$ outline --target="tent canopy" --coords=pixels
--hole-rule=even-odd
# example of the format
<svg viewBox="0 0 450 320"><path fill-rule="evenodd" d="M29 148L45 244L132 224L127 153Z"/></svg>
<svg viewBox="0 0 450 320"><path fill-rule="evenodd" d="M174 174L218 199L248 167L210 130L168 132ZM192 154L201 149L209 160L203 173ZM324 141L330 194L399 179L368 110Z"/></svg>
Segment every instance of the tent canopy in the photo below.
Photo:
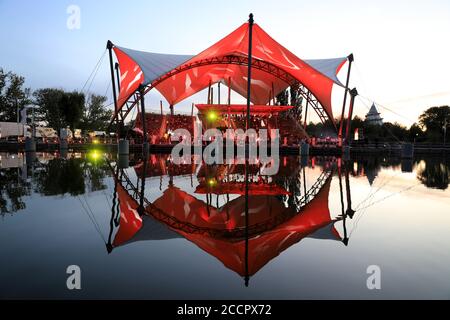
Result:
<svg viewBox="0 0 450 320"><path fill-rule="evenodd" d="M113 48L120 66L120 90L118 100L119 110L141 85L154 87L165 97L170 104L174 105L215 83L220 82L230 86L235 91L243 96L247 96L247 65L249 22L244 24L212 46L195 56L188 55L159 54L133 50L117 46ZM302 60L281 45L268 35L258 24L253 24L252 53L253 61L251 88L251 100L253 104L265 105L270 101L271 97L278 94L292 84L287 82L286 77L280 77L280 71L284 73L307 88L321 104L330 119L334 118L331 102L331 96L333 85L343 86L337 77L338 73L347 60L347 57L332 59Z"/></svg>
<svg viewBox="0 0 450 320"><path fill-rule="evenodd" d="M328 204L331 182L330 178L316 196L296 214L292 208L286 208L278 198L272 196L266 197L252 197L249 202L250 221L254 224L259 224L274 216L280 215L286 211L291 212L291 218L277 225L271 229L249 238L248 254L246 259L245 239L230 239L216 238L202 233L188 232L181 228L169 228L164 225L158 226L154 219L145 215L142 219L135 213L139 204L126 191L120 183L116 182L120 206L120 224L113 243L114 247L142 240L154 240L176 238L180 235L192 242L205 251L218 259L228 268L243 276L252 276L274 258L294 244L323 228L328 226L329 230L323 230L321 237L325 235L327 239L341 240L338 232L334 229L333 225L336 220L332 218ZM207 211L205 203L176 187L171 187L166 189L163 195L152 204L157 207L168 215L177 219L180 223L206 228L231 230L235 228L241 228L245 226L245 217L243 213L245 197L240 197L226 204L222 210L212 207ZM271 205L266 205L269 197ZM248 270L244 267L248 264Z"/></svg>

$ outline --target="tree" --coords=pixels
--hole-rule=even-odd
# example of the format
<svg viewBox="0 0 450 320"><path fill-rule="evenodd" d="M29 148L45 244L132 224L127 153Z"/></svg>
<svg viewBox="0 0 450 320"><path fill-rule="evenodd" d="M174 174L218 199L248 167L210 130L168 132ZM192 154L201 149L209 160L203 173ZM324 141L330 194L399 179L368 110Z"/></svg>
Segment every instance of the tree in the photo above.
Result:
<svg viewBox="0 0 450 320"><path fill-rule="evenodd" d="M23 175L16 170L2 170L0 177L0 215L4 215L7 213L12 213L26 208L26 204L23 197L30 195L31 191L31 184L28 180L23 178ZM21 170L27 170L26 167Z"/></svg>
<svg viewBox="0 0 450 320"><path fill-rule="evenodd" d="M35 121L43 121L47 122L47 125L55 129L59 135L60 129L65 127L65 123L62 116L61 103L62 98L64 94L64 91L60 89L47 88L45 89L40 89L34 92L34 102L38 107L35 113Z"/></svg>
<svg viewBox="0 0 450 320"><path fill-rule="evenodd" d="M382 135L385 139L383 140L394 141L408 141L409 139L409 134L408 129L404 126L396 122L395 123L385 122L387 123L383 123L382 130Z"/></svg>
<svg viewBox="0 0 450 320"><path fill-rule="evenodd" d="M34 92L34 102L38 107L34 117L38 121L45 121L49 126L53 128L59 133L62 128L70 127L73 131L82 119L83 113L85 106L85 97L83 93L75 92L65 92L60 89L48 88L44 89L40 89Z"/></svg>
<svg viewBox="0 0 450 320"><path fill-rule="evenodd" d="M105 104L107 100L106 96L94 95L90 95L85 107L84 112L80 126L81 129L89 131L98 130L102 131L106 130L112 117L112 110L107 110Z"/></svg>
<svg viewBox="0 0 450 320"><path fill-rule="evenodd" d="M288 98L289 94L288 90L283 90L283 91L279 93L276 97L276 101L278 105L280 105L284 106L288 104L289 100Z"/></svg>
<svg viewBox="0 0 450 320"><path fill-rule="evenodd" d="M3 92L4 92L4 88L6 87L8 76L9 78L9 73L5 73L3 69L1 67L0 70L0 113L1 115L4 109L5 109L6 99L6 98Z"/></svg>
<svg viewBox="0 0 450 320"><path fill-rule="evenodd" d="M75 158L66 160L60 158L56 158L48 162L43 169L35 174L35 191L46 196L51 196L69 194L73 196L81 195L86 192L85 178L82 167L84 163L83 159L79 159Z"/></svg>
<svg viewBox="0 0 450 320"><path fill-rule="evenodd" d="M412 124L409 130L409 140L412 142L424 141L425 134L421 127L416 123L415 123L413 124Z"/></svg>
<svg viewBox="0 0 450 320"><path fill-rule="evenodd" d="M65 124L70 127L73 132L76 127L82 119L83 113L85 106L85 97L84 93L74 91L69 93L64 93L61 98L60 105L61 114L63 115Z"/></svg>
<svg viewBox="0 0 450 320"><path fill-rule="evenodd" d="M300 89L301 91L300 84L297 82L290 86L290 105L294 107L294 108L290 110L290 112L296 119L301 120L302 118L302 106L303 98Z"/></svg>
<svg viewBox="0 0 450 320"><path fill-rule="evenodd" d="M440 159L432 157L425 159L425 166L419 168L417 175L418 179L426 186L430 188L445 190L448 188L450 181L450 162L446 159Z"/></svg>
<svg viewBox="0 0 450 320"><path fill-rule="evenodd" d="M17 109L20 113L20 110L28 104L30 103L29 97L30 93L30 88L24 88L25 78L11 72L6 72L0 68L0 121L16 121L18 116Z"/></svg>
<svg viewBox="0 0 450 320"><path fill-rule="evenodd" d="M55 158L51 160L46 164L42 165L41 169L34 173L33 186L34 191L45 196L52 196L69 194L73 196L83 195L87 192L93 192L106 189L105 177L109 175L109 166L104 162L94 165L88 163L87 159L74 158L68 159Z"/></svg>
<svg viewBox="0 0 450 320"><path fill-rule="evenodd" d="M349 133L353 133L357 128L363 128L364 130L364 123L365 123L363 119L362 119L357 116L355 116L352 120L350 124L351 124L351 132Z"/></svg>
<svg viewBox="0 0 450 320"><path fill-rule="evenodd" d="M442 142L444 132L443 128L445 123L450 124L450 106L442 106L440 107L432 107L428 109L420 115L419 119L419 123L426 131L427 140L433 142ZM449 133L450 130L447 130L447 136ZM448 140L448 135L446 139Z"/></svg>

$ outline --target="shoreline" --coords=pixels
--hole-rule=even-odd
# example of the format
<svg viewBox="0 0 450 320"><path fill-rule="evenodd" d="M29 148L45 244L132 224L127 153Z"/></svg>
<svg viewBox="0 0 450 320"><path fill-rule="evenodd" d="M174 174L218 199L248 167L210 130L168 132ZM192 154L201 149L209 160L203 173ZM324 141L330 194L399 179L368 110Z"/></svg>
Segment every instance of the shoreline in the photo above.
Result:
<svg viewBox="0 0 450 320"><path fill-rule="evenodd" d="M397 143L393 144L383 143L377 144L354 144L350 146L350 154L358 154L356 155L366 154L370 155L377 154L383 155L388 154L397 155L401 155L401 144ZM417 154L443 155L450 154L450 145L425 143L414 144L414 153ZM104 150L110 152L116 152L118 147L117 144L69 144L67 150L74 152L81 152L96 149ZM310 146L310 150L309 155L313 156L317 155L334 156L339 156L343 155L342 149L337 147L318 147ZM0 143L0 152L25 152L25 143ZM149 152L153 154L162 153L170 153L175 145L158 144L149 146ZM60 151L60 144L36 144L36 152L55 152ZM280 155L300 155L300 146L279 146ZM136 145L130 145L129 149L130 153L137 153L143 150L142 145L134 144Z"/></svg>

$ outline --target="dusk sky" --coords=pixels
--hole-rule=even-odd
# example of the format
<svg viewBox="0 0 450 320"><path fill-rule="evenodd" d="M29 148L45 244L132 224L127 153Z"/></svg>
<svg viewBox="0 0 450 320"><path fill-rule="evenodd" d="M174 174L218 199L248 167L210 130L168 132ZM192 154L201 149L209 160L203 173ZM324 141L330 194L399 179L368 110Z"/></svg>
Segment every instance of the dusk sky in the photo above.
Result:
<svg viewBox="0 0 450 320"><path fill-rule="evenodd" d="M268 1L264 0L250 1L108 1L0 0L0 43L0 67L27 77L27 85L33 89L45 87L59 87L69 90L81 90L98 60L103 55L108 38L120 46L146 51L185 54L195 54L210 46L246 21L250 12L254 13L256 22L275 39L302 59L341 57L353 52L356 60L351 82L362 95L398 113L394 114L383 108L379 109L386 120L410 124L429 106L450 104L450 0L416 1ZM107 56L90 88L94 93L105 94L110 80ZM80 29L71 30L67 26L67 8L71 5L77 5L81 11ZM203 95L197 95L180 104L180 110L185 110L193 102L204 102ZM161 97L154 93L148 99L149 108L156 108ZM367 113L367 108L358 100L356 112L360 115ZM334 97L338 106L343 97Z"/></svg>

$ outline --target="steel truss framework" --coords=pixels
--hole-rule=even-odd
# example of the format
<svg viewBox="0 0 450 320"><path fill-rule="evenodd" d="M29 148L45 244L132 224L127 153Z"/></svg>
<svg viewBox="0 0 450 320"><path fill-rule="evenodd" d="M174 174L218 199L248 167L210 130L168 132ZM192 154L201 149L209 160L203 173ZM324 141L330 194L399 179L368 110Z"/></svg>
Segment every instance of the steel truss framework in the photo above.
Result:
<svg viewBox="0 0 450 320"><path fill-rule="evenodd" d="M151 216L157 220L165 224L170 228L190 234L197 234L204 235L215 238L233 240L238 241L247 236L252 237L273 229L296 215L302 213L302 210L294 214L286 208L284 212L264 222L250 226L247 228L243 227L232 230L223 230L196 226L190 223L181 221L159 209L144 196L141 193L138 186L134 184L128 176L125 170L121 169L117 173L116 168L111 168L115 176L116 182L120 183L131 197L139 204L142 196L145 204L145 213ZM325 185L332 177L335 171L334 167L323 171L312 186L306 192L298 202L302 208L312 201Z"/></svg>
<svg viewBox="0 0 450 320"><path fill-rule="evenodd" d="M333 127L338 132L332 115L328 114L321 104L313 94L294 77L289 73L274 65L265 61L256 59L252 59L252 68L263 71L285 82L290 86L299 83L300 94L315 111L322 123L331 122ZM196 61L193 63L180 66L167 73L154 81L143 90L144 94L146 94L161 83L173 76L188 70L204 66L213 65L228 65L228 64L244 66L248 66L248 59L247 57L231 55L221 57L217 57ZM116 111L110 123L110 128L114 121L117 121L122 124L133 108L136 107L140 100L141 96L140 92L136 91L128 98L126 103L122 106L118 112ZM301 123L301 119L297 119Z"/></svg>

